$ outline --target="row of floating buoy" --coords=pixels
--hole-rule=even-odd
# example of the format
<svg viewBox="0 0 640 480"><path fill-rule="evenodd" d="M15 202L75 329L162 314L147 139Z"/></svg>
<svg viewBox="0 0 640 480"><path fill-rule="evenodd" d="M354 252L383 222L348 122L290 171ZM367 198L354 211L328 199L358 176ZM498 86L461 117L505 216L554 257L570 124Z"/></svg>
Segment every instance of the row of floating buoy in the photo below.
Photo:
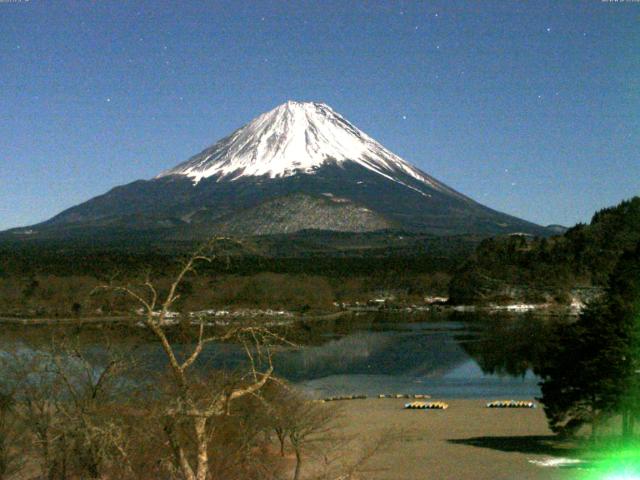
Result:
<svg viewBox="0 0 640 480"><path fill-rule="evenodd" d="M380 394L377 398L381 398L402 399L400 398L408 399L412 398L417 399L428 399L432 397L430 395L422 394Z"/></svg>
<svg viewBox="0 0 640 480"><path fill-rule="evenodd" d="M323 400L325 402L335 401L348 400L362 399L366 399L368 397L365 395L347 395L345 396L338 396L328 397Z"/></svg>
<svg viewBox="0 0 640 480"><path fill-rule="evenodd" d="M527 401L503 400L498 400L487 403L487 408L536 408L535 402Z"/></svg>
<svg viewBox="0 0 640 480"><path fill-rule="evenodd" d="M535 403L530 401L498 400L487 403L487 408L536 408ZM444 402L423 402L417 401L404 404L404 409L441 409L443 410L448 408L448 404Z"/></svg>
<svg viewBox="0 0 640 480"><path fill-rule="evenodd" d="M427 399L431 398L430 395L424 394L379 394L376 398L382 399L386 398L393 399ZM347 400L364 399L369 398L365 395L345 395L341 396L337 396L327 397L323 399L324 402L337 401Z"/></svg>
<svg viewBox="0 0 640 480"><path fill-rule="evenodd" d="M417 401L415 402L410 402L405 404L404 407L406 409L436 409L443 410L448 408L448 404L443 402L421 402Z"/></svg>
<svg viewBox="0 0 640 480"><path fill-rule="evenodd" d="M501 400L496 400L486 404L486 408L536 408L536 404L531 401ZM448 404L441 402L427 402L415 401L404 404L404 409L441 409L443 410L448 408ZM421 394L379 394L377 398L384 399L430 399L431 395ZM321 402L340 401L347 400L366 399L367 395L347 395L345 396L336 396L328 397L318 401Z"/></svg>

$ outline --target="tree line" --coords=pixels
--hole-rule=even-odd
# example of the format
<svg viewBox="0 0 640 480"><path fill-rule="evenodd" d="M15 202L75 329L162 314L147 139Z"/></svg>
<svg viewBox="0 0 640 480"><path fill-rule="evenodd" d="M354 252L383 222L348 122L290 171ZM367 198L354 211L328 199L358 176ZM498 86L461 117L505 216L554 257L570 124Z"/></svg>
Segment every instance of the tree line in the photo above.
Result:
<svg viewBox="0 0 640 480"><path fill-rule="evenodd" d="M622 254L633 249L640 238L640 197L635 197L616 206L596 212L588 225L578 224L561 235L549 238L537 238L521 235L513 235L483 240L472 256L454 273L449 289L451 299L456 303L476 303L524 301L534 302L555 301L566 304L574 287L605 287L609 278Z"/></svg>

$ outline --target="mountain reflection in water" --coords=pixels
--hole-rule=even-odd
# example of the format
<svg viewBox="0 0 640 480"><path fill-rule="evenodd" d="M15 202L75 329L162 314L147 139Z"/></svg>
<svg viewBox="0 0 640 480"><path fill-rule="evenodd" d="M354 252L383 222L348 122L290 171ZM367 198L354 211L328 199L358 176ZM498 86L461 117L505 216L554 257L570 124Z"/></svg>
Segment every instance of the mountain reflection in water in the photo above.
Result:
<svg viewBox="0 0 640 480"><path fill-rule="evenodd" d="M544 319L531 315L493 315L481 314L435 313L421 317L377 316L350 323L350 331L343 328L341 335L316 346L308 346L298 351L278 356L278 366L280 374L301 385L315 396L361 393L372 395L383 393L426 393L434 396L471 398L500 396L532 398L539 395L538 379L534 373L543 353L545 343L554 324L565 319Z"/></svg>
<svg viewBox="0 0 640 480"><path fill-rule="evenodd" d="M480 398L531 398L539 395L538 380L534 373L543 356L545 344L555 323L567 320L542 318L533 315L471 314L433 312L425 314L406 314L378 313L345 317L330 321L298 322L280 333L295 342L298 348L282 348L273 356L277 373L316 397L339 394L424 393L437 397ZM230 344L210 344L203 353L198 364L199 369L241 368L246 357L241 346ZM116 341L127 347L131 343L148 368L157 371L164 367L165 359L158 345L150 339L142 340L124 335ZM23 345L25 335L5 335L0 340L0 350ZM101 350L97 339L89 348ZM46 348L30 342L29 349Z"/></svg>

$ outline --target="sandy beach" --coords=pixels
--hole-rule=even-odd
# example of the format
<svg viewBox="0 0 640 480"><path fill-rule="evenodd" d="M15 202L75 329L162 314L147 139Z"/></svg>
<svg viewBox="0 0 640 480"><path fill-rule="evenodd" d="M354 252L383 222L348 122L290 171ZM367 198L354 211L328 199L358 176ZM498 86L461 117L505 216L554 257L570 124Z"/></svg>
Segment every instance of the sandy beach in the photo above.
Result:
<svg viewBox="0 0 640 480"><path fill-rule="evenodd" d="M445 400L449 405L448 410L403 410L405 399L368 399L338 402L344 417L342 421L346 433L359 435L363 438L375 438L392 428L399 436L399 440L383 446L369 464L374 469L368 477L376 480L443 479L473 480L489 479L569 479L580 478L581 469L545 467L535 463L555 458L576 458L574 452L554 446L552 433L548 428L542 408L528 409L486 409L486 400Z"/></svg>

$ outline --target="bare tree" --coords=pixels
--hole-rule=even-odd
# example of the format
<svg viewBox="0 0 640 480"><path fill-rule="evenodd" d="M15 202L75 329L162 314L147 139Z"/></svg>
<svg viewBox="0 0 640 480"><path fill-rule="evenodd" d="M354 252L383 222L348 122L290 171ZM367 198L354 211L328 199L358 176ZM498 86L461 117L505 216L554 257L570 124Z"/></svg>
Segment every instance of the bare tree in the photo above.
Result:
<svg viewBox="0 0 640 480"><path fill-rule="evenodd" d="M125 370L130 371L131 365L127 354L119 354L111 347L109 334L104 334L98 350L90 342L86 343L80 333L74 329L71 335L52 335L51 343L24 346L13 351L5 351L0 359L0 370L3 384L13 387L17 407L12 411L14 420L19 421L30 434L21 455L34 463L39 463L42 475L50 480L68 478L75 475L85 478L99 478L110 465L116 463L126 464L125 451L121 442L119 416L112 411L114 406L121 402L116 384Z"/></svg>
<svg viewBox="0 0 640 480"><path fill-rule="evenodd" d="M19 352L5 352L5 361L2 367L2 373L6 380L19 387L18 396L22 408L17 413L32 435L33 455L38 458L43 472L47 479L62 478L62 475L56 476L54 465L65 463L59 461L65 453L65 449L61 448L58 435L58 421L55 410L56 401L59 397L58 383L50 371L50 357L42 352L30 351L27 355Z"/></svg>
<svg viewBox="0 0 640 480"><path fill-rule="evenodd" d="M85 346L80 335L65 337L60 343L55 345L52 354L52 371L61 386L61 395L55 400L55 413L59 421L57 434L60 442L70 451L72 463L76 471L87 478L100 478L104 469L115 459L126 464L128 460L122 442L121 427L111 411L112 404L119 401L116 383L124 372L130 369L133 364L128 355L115 351L108 336L101 336L102 359L91 358L90 348Z"/></svg>
<svg viewBox="0 0 640 480"><path fill-rule="evenodd" d="M279 452L281 457L285 457L287 445L291 447L291 451L295 456L295 465L293 475L294 480L300 480L305 453L311 453L313 445L322 452L325 443L335 439L331 434L336 420L336 408L325 404L309 400L294 389L283 383L269 385L268 392L265 396L268 402L267 409L269 413L269 424L275 433L278 440Z"/></svg>
<svg viewBox="0 0 640 480"><path fill-rule="evenodd" d="M205 480L210 478L210 429L214 420L229 414L232 403L244 397L256 395L273 376L272 345L283 340L266 329L253 326L233 327L218 335L207 335L203 319L197 322L194 343L183 352L172 341L168 331L174 323L171 318L172 308L180 296L178 291L185 278L196 271L196 265L210 262L221 256L215 249L222 243L231 241L227 238L216 237L199 249L185 261L170 286L166 295L162 295L147 275L142 285L103 285L98 289L123 293L138 302L143 311L143 323L160 344L169 366L168 380L171 387L171 396L163 407L164 429L178 469L182 477L187 480ZM225 341L239 341L244 347L250 365L244 375L220 383L203 394L202 381L194 366L208 343ZM189 434L185 436L179 433L186 430Z"/></svg>
<svg viewBox="0 0 640 480"><path fill-rule="evenodd" d="M348 480L360 478L368 478L372 470L369 466L370 459L375 456L381 447L397 440L397 432L389 430L379 437L370 438L364 441L358 435L348 435L343 432L341 409L337 405L311 400L283 382L268 385L264 396L268 404L266 409L269 418L267 423L276 434L280 456L285 457L288 451L292 453L295 461L290 473L293 480L307 479L312 480Z"/></svg>
<svg viewBox="0 0 640 480"><path fill-rule="evenodd" d="M301 474L304 452L309 449L312 445L328 441L328 435L332 432L332 427L331 423L334 418L331 411L325 405L309 401L299 400L293 404L294 408L290 413L290 421L287 428L289 439L295 454L296 461L293 480L299 480Z"/></svg>
<svg viewBox="0 0 640 480"><path fill-rule="evenodd" d="M18 424L15 409L16 400L12 392L4 391L0 390L0 480L7 478L22 467L22 458L17 447L17 443L21 440L22 432Z"/></svg>
<svg viewBox="0 0 640 480"><path fill-rule="evenodd" d="M124 344L118 331L106 327L62 329L63 336L53 335L51 344L37 344L0 357L0 384L21 385L17 407L14 401L0 402L0 438L10 425L6 420L18 417L31 434L21 454L31 464L41 463L40 476L49 480L68 478L180 478L188 480L209 480L214 478L279 480L287 478L301 479L303 465L306 478L328 479L355 478L367 455L357 455L352 462L340 462L340 446L348 448L346 440L332 434L334 415L329 406L309 401L275 376L272 358L276 345L291 344L267 329L241 323L223 328L210 327L202 320L183 315L177 319L174 314L184 281L196 272L196 266L223 256L215 251L218 243L228 240L217 238L197 251L180 265L171 283L160 287L147 276L138 284L107 284L95 290L141 306L143 331L135 323L133 330L144 334L129 336ZM226 342L243 349L244 362L235 370L202 368L204 355L215 350L211 344ZM145 380L133 379L131 369L142 370L140 363L149 358L157 368L157 356L140 356L130 350L131 340L148 342L149 337L158 345L168 367L161 371L145 369ZM0 447L0 473L13 452L11 442L6 440ZM275 455L270 435L276 430L282 456ZM284 459L285 448L292 455Z"/></svg>

